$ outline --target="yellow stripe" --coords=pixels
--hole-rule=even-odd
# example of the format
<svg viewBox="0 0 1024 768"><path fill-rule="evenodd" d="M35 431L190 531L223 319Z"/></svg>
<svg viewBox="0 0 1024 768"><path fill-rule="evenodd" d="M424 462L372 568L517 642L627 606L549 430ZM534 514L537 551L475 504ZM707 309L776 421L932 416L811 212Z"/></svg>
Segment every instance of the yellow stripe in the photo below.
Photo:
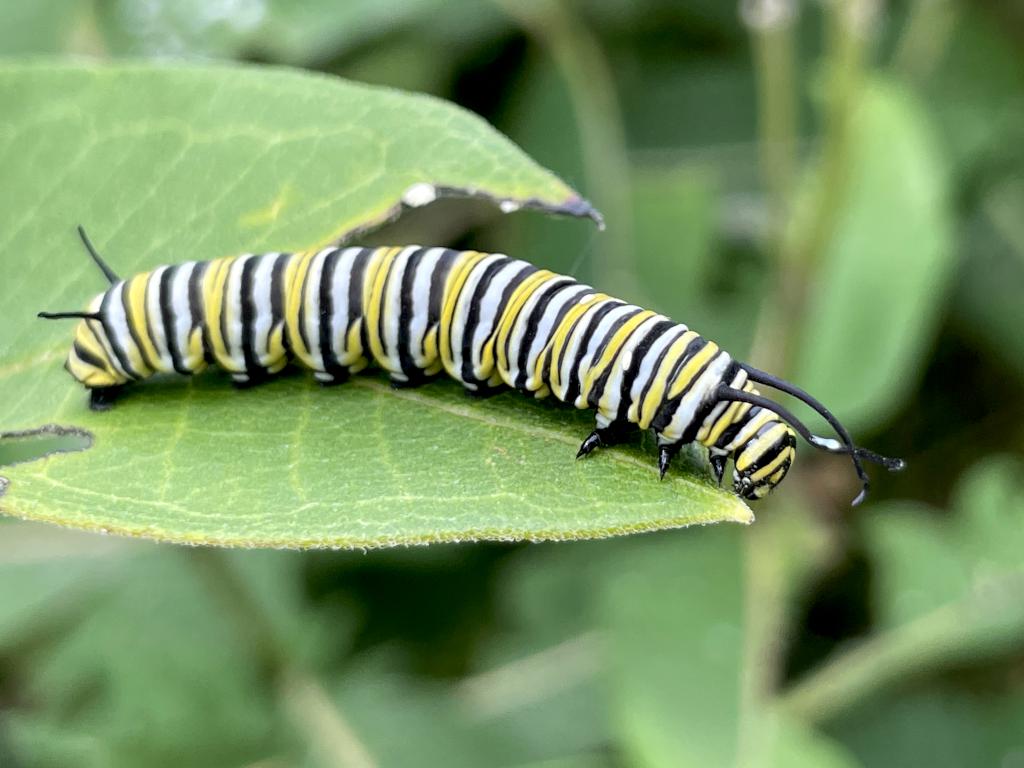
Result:
<svg viewBox="0 0 1024 768"><path fill-rule="evenodd" d="M395 258L402 248L398 247L376 249L367 266L366 283L370 285L369 294L364 300L367 337L371 353L378 363L383 365L386 359L383 341L380 335L380 318L384 302L384 289L389 274L395 262Z"/></svg>
<svg viewBox="0 0 1024 768"><path fill-rule="evenodd" d="M75 342L94 357L103 362L104 368L107 372L113 375L117 375L104 349L95 337L93 331L89 329L86 322L81 321L75 335Z"/></svg>
<svg viewBox="0 0 1024 768"><path fill-rule="evenodd" d="M719 348L714 342L709 342L684 365L668 394L668 399L672 399L684 391L703 366L718 353Z"/></svg>
<svg viewBox="0 0 1024 768"><path fill-rule="evenodd" d="M698 439L702 444L710 446L717 444L718 440L727 427L739 420L742 415L750 408L749 404L737 401L733 401L723 412L713 425L711 429L706 436L702 437L698 436Z"/></svg>
<svg viewBox="0 0 1024 768"><path fill-rule="evenodd" d="M286 330L290 346L295 355L308 367L314 367L308 348L303 342L299 325L303 320L304 297L302 291L304 281L316 252L311 250L293 255L286 266L284 277L286 304L285 308Z"/></svg>
<svg viewBox="0 0 1024 768"><path fill-rule="evenodd" d="M655 313L648 310L642 310L622 325L612 338L596 365L591 366L583 383L580 396L583 401L587 401L591 390L604 371L609 367L620 354L623 346L636 329L650 318L655 316Z"/></svg>
<svg viewBox="0 0 1024 768"><path fill-rule="evenodd" d="M220 323L224 294L224 283L232 258L214 260L203 276L202 294L203 292L207 328L213 353L218 363L226 370L230 370L230 361L225 343L220 330Z"/></svg>
<svg viewBox="0 0 1024 768"><path fill-rule="evenodd" d="M778 423L761 436L748 443L741 452L736 461L736 469L741 472L747 469L750 465L758 460L765 452L788 428L783 423ZM773 415L765 414L767 421L777 418Z"/></svg>
<svg viewBox="0 0 1024 768"><path fill-rule="evenodd" d="M689 344L699 336L695 331L687 330L669 346L660 366L653 376L652 382L647 394L637 408L636 404L630 404L630 415L635 423L638 423L641 429L647 429L656 414L657 408L662 402L668 376Z"/></svg>
<svg viewBox="0 0 1024 768"><path fill-rule="evenodd" d="M364 318L360 317L356 321L352 323L347 332L344 359L339 361L345 365L352 365L364 358L364 351L362 346L361 329Z"/></svg>
<svg viewBox="0 0 1024 768"><path fill-rule="evenodd" d="M284 323L280 322L271 328L267 338L267 359L264 363L272 373L282 369L286 363L286 353L284 343Z"/></svg>
<svg viewBox="0 0 1024 768"><path fill-rule="evenodd" d="M769 464L750 475L750 479L756 483L773 474L779 469L792 452L792 448L786 448L777 455Z"/></svg>
<svg viewBox="0 0 1024 768"><path fill-rule="evenodd" d="M521 283L514 291L500 320L496 335L497 359L499 370L507 374L509 370L509 365L505 348L509 337L523 307L538 288L538 284L546 281L555 274L547 270L539 270Z"/></svg>
<svg viewBox="0 0 1024 768"><path fill-rule="evenodd" d="M155 321L149 317L146 299L146 295L150 274L145 274L136 277L129 282L129 302L133 319L135 323L136 332L139 337L147 357L156 365L160 360L160 355L157 350L150 329L150 324Z"/></svg>
<svg viewBox="0 0 1024 768"><path fill-rule="evenodd" d="M460 254L460 261L450 273L446 281L442 310L439 324L440 328L439 335L441 357L445 369L456 375L455 367L451 344L451 330L453 323L454 315L458 305L458 300L466 282L474 267L489 255L473 251L467 251Z"/></svg>
<svg viewBox="0 0 1024 768"><path fill-rule="evenodd" d="M596 293L586 300L571 307L538 357L536 372L539 376L544 357L550 352L551 358L549 373L549 385L553 391L558 392L561 388L560 375L558 361L576 321L589 309L596 304L610 298L606 294Z"/></svg>

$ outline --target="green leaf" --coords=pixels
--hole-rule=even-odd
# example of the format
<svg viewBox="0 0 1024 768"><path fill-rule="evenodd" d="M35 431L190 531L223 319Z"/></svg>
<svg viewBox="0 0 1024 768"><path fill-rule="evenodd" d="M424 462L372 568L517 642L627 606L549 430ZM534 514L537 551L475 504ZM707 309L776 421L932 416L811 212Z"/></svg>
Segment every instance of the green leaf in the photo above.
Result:
<svg viewBox="0 0 1024 768"><path fill-rule="evenodd" d="M891 502L881 506L868 522L865 534L875 562L875 607L882 630L803 678L787 696L787 709L806 717L822 721L911 675L963 662L1008 655L1024 646L1024 605L1019 597L1024 589L1024 568L1019 557L1024 545L1024 491L1018 459L995 457L981 463L967 474L958 488L951 515L942 517L921 504Z"/></svg>
<svg viewBox="0 0 1024 768"><path fill-rule="evenodd" d="M960 768L964 766L1014 766L1020 764L1024 751L1024 701L1011 683L1004 693L1000 684L967 694L953 687L933 684L895 697L888 697L860 707L831 726L829 730L868 766L889 765L895 766L926 765L932 768Z"/></svg>
<svg viewBox="0 0 1024 768"><path fill-rule="evenodd" d="M361 0L339 3L328 0L242 0L226 10L203 0L154 0L142 8L131 4L117 3L100 5L98 16L110 47L120 55L165 56L170 55L240 57L254 51L264 58L283 63L307 64L342 54L361 44L367 45L444 9L447 4L438 0Z"/></svg>
<svg viewBox="0 0 1024 768"><path fill-rule="evenodd" d="M738 499L681 469L659 484L652 445L604 451L587 461L574 461L575 450L592 425L592 416L507 393L483 402L469 399L454 382L439 382L417 390L395 391L374 374L326 391L299 373L250 391L236 392L220 374L156 380L135 386L111 413L90 413L84 392L59 368L70 342L69 326L34 320L37 310L80 307L102 287L102 279L73 237L74 223L85 223L100 250L123 275L164 263L251 251L290 250L318 245L392 217L410 187L426 184L549 211L593 213L584 200L479 119L438 100L280 70L226 67L7 65L0 68L0 104L9 118L0 128L0 241L5 279L0 288L5 333L0 339L0 431L29 430L50 423L91 433L92 448L4 469L2 510L10 514L85 528L177 541L256 546L376 546L466 539L581 538L724 520L750 522L751 514Z"/></svg>
<svg viewBox="0 0 1024 768"><path fill-rule="evenodd" d="M851 123L849 174L842 205L809 304L794 379L852 425L873 425L895 412L915 384L913 372L918 370L936 327L944 293L954 265L952 243L952 214L946 165L925 114L911 93L890 82L878 79L865 89Z"/></svg>
<svg viewBox="0 0 1024 768"><path fill-rule="evenodd" d="M279 749L287 741L277 720L273 693L265 683L254 639L240 631L227 605L190 561L192 550L139 546L131 547L136 556L121 569L121 578L96 599L86 616L48 642L41 643L18 665L29 705L19 707L15 741L27 751L26 757L54 754L49 760L31 764L60 764L56 753L76 754L71 764L118 766L216 765L241 765Z"/></svg>
<svg viewBox="0 0 1024 768"><path fill-rule="evenodd" d="M656 768L758 764L770 766L816 765L843 768L854 764L838 746L779 711L763 696L750 696L748 675L771 677L772 650L779 638L758 638L766 622L756 617L775 596L758 594L764 586L745 570L756 567L744 562L746 533L766 531L763 523L752 532L721 528L686 537L660 537L622 546L621 556L611 561L601 585L608 636L609 688L613 721L628 764ZM801 550L797 542L781 540L790 530L788 525L772 532L775 542L763 537L745 548L751 552L756 545L774 547L772 567L788 570L777 583L785 590L805 575L789 563ZM763 649L752 663L744 660L750 646Z"/></svg>

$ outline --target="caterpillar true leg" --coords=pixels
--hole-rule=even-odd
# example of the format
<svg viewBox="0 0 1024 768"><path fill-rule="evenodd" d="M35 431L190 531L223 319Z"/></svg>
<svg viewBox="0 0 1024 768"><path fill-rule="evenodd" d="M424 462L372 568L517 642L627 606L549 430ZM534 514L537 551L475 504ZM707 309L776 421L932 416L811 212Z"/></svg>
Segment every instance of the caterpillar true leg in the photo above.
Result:
<svg viewBox="0 0 1024 768"><path fill-rule="evenodd" d="M609 447L621 442L636 428L627 421L616 421L603 428L599 427L594 429L582 443L576 455L577 459L583 458L599 447Z"/></svg>
<svg viewBox="0 0 1024 768"><path fill-rule="evenodd" d="M123 388L121 385L113 386L92 388L90 391L89 406L91 410L100 412L110 410Z"/></svg>

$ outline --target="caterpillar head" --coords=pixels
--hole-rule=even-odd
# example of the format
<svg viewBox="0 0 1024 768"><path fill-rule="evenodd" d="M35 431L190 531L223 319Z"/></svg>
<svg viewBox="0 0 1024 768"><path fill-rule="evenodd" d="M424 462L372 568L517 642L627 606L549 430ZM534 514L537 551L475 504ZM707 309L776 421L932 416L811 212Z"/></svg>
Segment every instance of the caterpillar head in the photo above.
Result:
<svg viewBox="0 0 1024 768"><path fill-rule="evenodd" d="M111 359L112 345L100 315L101 295L93 301L88 312L41 312L38 316L49 319L80 318L75 330L73 343L64 367L75 379L91 390L115 387L125 383L128 379Z"/></svg>
<svg viewBox="0 0 1024 768"><path fill-rule="evenodd" d="M780 421L773 420L764 425L745 443L737 448L734 454L733 485L735 492L744 499L753 500L764 498L785 478L795 456L796 435L788 425Z"/></svg>

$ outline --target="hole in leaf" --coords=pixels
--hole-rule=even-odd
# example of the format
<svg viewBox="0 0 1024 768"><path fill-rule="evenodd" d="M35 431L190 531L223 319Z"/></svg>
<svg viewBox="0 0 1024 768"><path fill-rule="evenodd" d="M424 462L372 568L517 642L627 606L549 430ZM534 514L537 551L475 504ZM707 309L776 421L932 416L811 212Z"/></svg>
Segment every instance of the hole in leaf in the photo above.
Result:
<svg viewBox="0 0 1024 768"><path fill-rule="evenodd" d="M18 432L0 433L0 467L37 460L53 454L82 451L91 447L93 443L93 436L90 432L77 428L49 424L36 429ZM5 481L0 478L0 494L5 488Z"/></svg>

